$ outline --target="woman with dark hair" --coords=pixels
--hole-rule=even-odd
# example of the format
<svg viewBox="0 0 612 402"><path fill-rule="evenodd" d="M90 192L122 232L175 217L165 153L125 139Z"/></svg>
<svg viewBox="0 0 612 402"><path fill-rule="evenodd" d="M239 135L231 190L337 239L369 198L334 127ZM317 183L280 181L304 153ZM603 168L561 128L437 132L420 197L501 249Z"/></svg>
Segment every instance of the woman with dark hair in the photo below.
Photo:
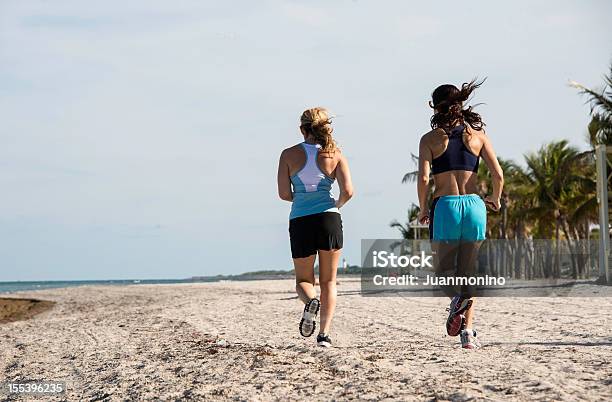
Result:
<svg viewBox="0 0 612 402"><path fill-rule="evenodd" d="M480 115L464 104L482 83L474 80L462 85L460 89L450 84L442 85L434 90L430 104L434 111L430 121L432 130L421 137L419 148L419 176L417 184L420 208L418 220L423 224L429 224L435 254L436 274L468 277L476 274L476 261L479 248L485 238L486 226L486 207L498 212L503 184L503 173L492 145L484 130L484 124ZM443 289L452 298L446 323L447 333L452 336L461 335L462 348L475 349L481 346L472 325L475 298L473 290L465 287L458 291L449 288ZM492 176L492 194L483 200L477 194L477 174L480 156L484 161ZM426 205L429 191L430 170L433 175L434 192L431 206Z"/></svg>
<svg viewBox="0 0 612 402"><path fill-rule="evenodd" d="M331 121L326 109L318 107L304 111L301 117L300 131L305 141L284 150L280 158L278 172L278 190L280 198L292 203L289 219L289 233L296 278L296 291L299 298L305 305L299 326L300 334L305 337L311 336L316 328L315 318L321 308L320 328L316 343L320 346L331 347L329 332L336 303L336 273L343 243L342 221L338 210L352 197L353 191L350 172L347 160L337 147L332 135ZM319 258L319 282L321 290L321 300L316 298L314 264L317 254ZM330 189L337 178L340 191L338 200L334 199Z"/></svg>

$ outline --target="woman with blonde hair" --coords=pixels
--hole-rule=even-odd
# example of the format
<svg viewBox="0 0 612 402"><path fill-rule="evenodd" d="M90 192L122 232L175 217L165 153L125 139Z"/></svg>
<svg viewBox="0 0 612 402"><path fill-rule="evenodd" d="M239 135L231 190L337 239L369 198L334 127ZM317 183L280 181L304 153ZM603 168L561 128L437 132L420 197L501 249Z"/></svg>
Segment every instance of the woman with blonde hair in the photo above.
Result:
<svg viewBox="0 0 612 402"><path fill-rule="evenodd" d="M336 303L336 276L338 263L343 245L342 221L339 210L353 196L353 190L348 162L337 146L333 138L330 118L326 109L319 107L304 110L301 116L300 130L304 141L282 151L278 169L278 192L281 199L292 203L289 219L289 230L291 249L296 278L296 291L299 298L305 305L299 327L301 336L310 337L316 329L316 315L321 309L320 326L317 342L319 346L331 347L329 333ZM321 292L319 301L316 294L314 265L317 254L319 258L319 281ZM336 179L341 193L336 201L330 189Z"/></svg>

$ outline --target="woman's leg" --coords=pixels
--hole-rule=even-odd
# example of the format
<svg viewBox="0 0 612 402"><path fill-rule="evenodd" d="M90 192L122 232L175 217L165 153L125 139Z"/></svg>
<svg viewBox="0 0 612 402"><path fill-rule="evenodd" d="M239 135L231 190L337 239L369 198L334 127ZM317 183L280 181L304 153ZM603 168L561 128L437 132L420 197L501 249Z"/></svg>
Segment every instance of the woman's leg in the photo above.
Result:
<svg viewBox="0 0 612 402"><path fill-rule="evenodd" d="M480 197L473 195L464 198L464 213L462 229L462 238L473 241L464 241L461 246L458 261L458 269L459 275L470 277L476 277L478 274L478 258L480 248L484 241L486 232L487 214L485 203ZM474 306L477 290L477 286L470 286L461 290L471 297L472 303L471 307L465 312L466 324L466 328L473 328Z"/></svg>
<svg viewBox="0 0 612 402"><path fill-rule="evenodd" d="M341 250L319 250L319 281L321 289L321 298L320 333L328 334L331 327L331 323L335 309L337 292L336 283L337 268L339 260L341 254Z"/></svg>
<svg viewBox="0 0 612 402"><path fill-rule="evenodd" d="M434 251L434 259L435 275L438 277L455 277L457 272L457 256L459 249L459 239L461 239L461 215L457 212L461 210L459 201L454 197L441 196L435 199L432 203L430 214L431 223L430 226L430 233L432 241L432 251ZM457 296L457 292L454 286L441 286L444 293L452 299Z"/></svg>
<svg viewBox="0 0 612 402"><path fill-rule="evenodd" d="M457 276L457 263L456 263L459 247L456 241L448 242L442 242L434 240L432 242L433 259L434 263L434 273L436 277L443 277L448 278ZM459 295L454 285L443 285L439 288L451 299Z"/></svg>
<svg viewBox="0 0 612 402"><path fill-rule="evenodd" d="M314 287L315 283L314 264L316 255L312 255L304 258L293 258L296 280L296 292L300 300L305 303L316 297L316 292Z"/></svg>
<svg viewBox="0 0 612 402"><path fill-rule="evenodd" d="M477 270L479 250L483 242L481 241L476 241L474 242L464 242L460 247L458 262L458 275L466 277L476 277L478 274L478 268ZM462 293L466 296L470 297L472 301L471 307L464 313L465 317L465 328L473 328L472 324L473 322L475 298L477 290L477 286L467 286L462 289Z"/></svg>
<svg viewBox="0 0 612 402"><path fill-rule="evenodd" d="M465 314L465 328L468 329L466 328L472 329L473 327L473 319L474 307L476 298L472 296L471 301L472 301L471 305L469 309L465 311L464 316Z"/></svg>

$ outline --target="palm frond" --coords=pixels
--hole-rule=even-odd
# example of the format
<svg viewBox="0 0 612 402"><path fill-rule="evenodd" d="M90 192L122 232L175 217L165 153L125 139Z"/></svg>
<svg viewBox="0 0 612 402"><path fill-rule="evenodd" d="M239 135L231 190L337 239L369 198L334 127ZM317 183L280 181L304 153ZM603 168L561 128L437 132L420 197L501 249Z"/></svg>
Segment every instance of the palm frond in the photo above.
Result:
<svg viewBox="0 0 612 402"><path fill-rule="evenodd" d="M408 182L413 182L417 180L419 172L418 173L418 170L416 171L409 172L404 175L402 179L402 184L404 184Z"/></svg>
<svg viewBox="0 0 612 402"><path fill-rule="evenodd" d="M593 217L596 219L598 205L596 196L592 196L576 207L572 214L571 214L570 218L572 222L577 222L586 218Z"/></svg>
<svg viewBox="0 0 612 402"><path fill-rule="evenodd" d="M578 83L574 81L570 81L570 86L571 86L579 90L579 93L587 96L588 100L587 101L591 106L592 109L601 108L608 114L612 113L612 90L608 90L608 85L603 89L599 91L588 88L583 85Z"/></svg>
<svg viewBox="0 0 612 402"><path fill-rule="evenodd" d="M609 74L604 77L605 85L602 89L598 90L592 89L574 81L570 81L569 85L577 89L579 93L587 98L586 102L590 105L592 119L588 127L588 140L592 146L599 144L612 144L612 65L611 63Z"/></svg>

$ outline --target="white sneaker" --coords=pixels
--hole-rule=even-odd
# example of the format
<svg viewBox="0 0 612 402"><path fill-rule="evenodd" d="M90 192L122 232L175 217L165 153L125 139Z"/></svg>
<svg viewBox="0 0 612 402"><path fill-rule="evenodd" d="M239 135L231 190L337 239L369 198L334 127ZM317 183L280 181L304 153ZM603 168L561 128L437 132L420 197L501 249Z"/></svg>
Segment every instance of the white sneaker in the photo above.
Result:
<svg viewBox="0 0 612 402"><path fill-rule="evenodd" d="M330 347L332 346L332 342L329 336L325 334L319 334L317 337L317 342L318 346L325 347Z"/></svg>
<svg viewBox="0 0 612 402"><path fill-rule="evenodd" d="M462 348L467 349L477 349L481 348L481 343L477 338L477 334L475 330L467 331L469 330L462 330L460 334L461 341L462 345Z"/></svg>
<svg viewBox="0 0 612 402"><path fill-rule="evenodd" d="M305 337L310 337L314 332L316 328L316 317L320 307L320 303L317 298L313 298L305 305L302 318L299 325L300 334Z"/></svg>

